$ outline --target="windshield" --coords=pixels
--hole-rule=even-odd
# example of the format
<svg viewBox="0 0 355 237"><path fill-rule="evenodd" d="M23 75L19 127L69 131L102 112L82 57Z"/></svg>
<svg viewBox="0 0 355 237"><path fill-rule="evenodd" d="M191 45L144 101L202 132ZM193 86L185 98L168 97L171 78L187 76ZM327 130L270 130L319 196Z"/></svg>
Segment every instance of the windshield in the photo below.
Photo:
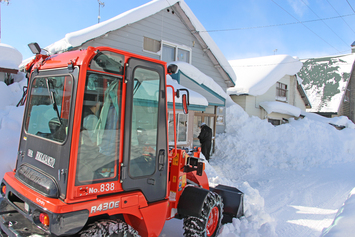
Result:
<svg viewBox="0 0 355 237"><path fill-rule="evenodd" d="M34 135L62 143L66 140L68 131L68 123L73 82L71 76L55 76L53 77L38 77L33 80L31 89L26 122L26 126L25 128L28 133Z"/></svg>

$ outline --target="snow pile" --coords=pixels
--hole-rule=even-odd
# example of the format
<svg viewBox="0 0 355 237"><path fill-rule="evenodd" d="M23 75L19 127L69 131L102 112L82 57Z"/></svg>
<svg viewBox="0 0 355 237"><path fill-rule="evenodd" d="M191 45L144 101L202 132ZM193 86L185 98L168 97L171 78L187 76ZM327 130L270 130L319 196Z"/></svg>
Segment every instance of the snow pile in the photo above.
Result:
<svg viewBox="0 0 355 237"><path fill-rule="evenodd" d="M355 161L355 147L353 146L355 139L355 130L348 128L342 130L338 130L328 124L306 118L297 120L290 119L290 123L275 127L266 121L255 117L249 117L240 106L235 105L227 109L227 113L226 117L227 121L226 133L217 136L216 141L216 151L213 157L218 157L218 169L223 170L229 178L236 179L246 174L255 174L270 167L281 169L295 169L299 170L314 167L328 167L333 164L350 162ZM227 168L231 166L235 167L238 172Z"/></svg>
<svg viewBox="0 0 355 237"><path fill-rule="evenodd" d="M16 82L8 86L4 82L0 82L0 156L2 165L0 171L0 177L2 178L6 172L10 171L14 169L17 156L18 143L20 138L20 134L23 115L24 110L24 106L16 107L16 105L22 97L23 91L23 86L27 85L27 81L28 80L24 79L19 82Z"/></svg>
<svg viewBox="0 0 355 237"><path fill-rule="evenodd" d="M355 124L345 116L342 116L330 118L324 117L320 115L303 111L300 114L310 119L321 122L339 126L343 126L347 128L351 128L355 129Z"/></svg>
<svg viewBox="0 0 355 237"><path fill-rule="evenodd" d="M355 130L348 128L338 130L328 124L305 118L296 121L291 118L290 123L275 127L266 121L255 117L249 117L241 107L235 104L227 108L226 120L227 124L226 133L216 136L216 150L211 161L211 167L207 169L209 179L212 184L221 183L237 187L245 193L245 217L238 220L234 219L233 223L224 225L220 237L234 237L247 235L254 236L275 236L275 222L264 210L264 200L256 189L254 189L245 181L246 177L266 172L271 169L282 170L307 170L313 167L330 167L334 164L351 162L355 162L355 149L353 145L355 141Z"/></svg>

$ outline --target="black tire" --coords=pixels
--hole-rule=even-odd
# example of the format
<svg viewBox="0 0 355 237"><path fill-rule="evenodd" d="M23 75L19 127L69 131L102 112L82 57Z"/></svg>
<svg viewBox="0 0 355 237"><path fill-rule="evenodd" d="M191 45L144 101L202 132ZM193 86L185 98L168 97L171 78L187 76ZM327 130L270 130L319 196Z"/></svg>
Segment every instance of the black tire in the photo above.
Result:
<svg viewBox="0 0 355 237"><path fill-rule="evenodd" d="M185 237L213 237L217 235L221 226L221 221L223 217L222 212L223 214L223 204L221 196L213 192L209 192L206 197L205 202L203 206L202 213L201 217L197 217L191 216L184 218L183 222L184 234ZM213 230L211 234L209 230ZM218 216L215 215L218 214Z"/></svg>
<svg viewBox="0 0 355 237"><path fill-rule="evenodd" d="M86 229L81 231L79 234L80 237L140 237L140 236L137 231L123 221L119 220L101 220L93 223L89 225Z"/></svg>

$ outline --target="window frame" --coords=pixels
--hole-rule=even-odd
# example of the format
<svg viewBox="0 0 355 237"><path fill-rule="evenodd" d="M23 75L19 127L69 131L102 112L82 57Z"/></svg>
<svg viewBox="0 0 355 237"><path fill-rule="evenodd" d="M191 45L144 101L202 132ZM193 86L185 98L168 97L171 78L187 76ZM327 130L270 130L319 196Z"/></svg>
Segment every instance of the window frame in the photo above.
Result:
<svg viewBox="0 0 355 237"><path fill-rule="evenodd" d="M161 42L161 52L160 59L164 61L162 57L163 55L163 46L166 45L174 48L175 50L175 60L173 61L178 61L178 49L181 49L189 52L189 62L186 63L192 64L192 49L190 47L183 45L181 45L167 41L163 40Z"/></svg>
<svg viewBox="0 0 355 237"><path fill-rule="evenodd" d="M284 83L278 82L276 84L276 91L275 96L276 100L286 102L288 101L288 85ZM282 95L285 94L285 96ZM286 88L283 88L284 87Z"/></svg>
<svg viewBox="0 0 355 237"><path fill-rule="evenodd" d="M64 140L60 141L49 137L43 136L45 134L44 132L42 136L36 133L29 131L30 122L33 111L33 105L34 88L35 90L34 84L37 79L41 79L57 77L64 77L64 78L68 77L71 81L70 90L63 90L68 85L64 84L66 79L64 79L62 99L60 105L57 104L57 108L59 111L59 115L62 120L63 118L63 108L64 96L65 92L69 92L70 97L68 105L66 119L68 124L66 124L66 129L69 129L70 125L70 118L72 111L72 105L74 85L74 78L72 74L64 73L60 73L52 75L37 75L32 78L30 82L28 93L28 97L29 99L27 105L26 111L24 112L25 120L26 118L24 129L25 133L32 136L50 141L54 143L63 144L68 140L68 132ZM52 107L53 105L48 104L47 106ZM57 117L54 114L53 118ZM61 100L55 101L57 102ZM54 112L55 114L55 109Z"/></svg>

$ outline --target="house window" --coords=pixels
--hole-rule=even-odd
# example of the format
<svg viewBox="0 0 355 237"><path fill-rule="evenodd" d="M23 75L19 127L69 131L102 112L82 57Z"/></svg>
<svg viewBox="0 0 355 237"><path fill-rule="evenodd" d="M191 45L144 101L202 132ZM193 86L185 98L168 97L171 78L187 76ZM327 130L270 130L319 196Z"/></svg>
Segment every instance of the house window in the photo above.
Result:
<svg viewBox="0 0 355 237"><path fill-rule="evenodd" d="M187 130L188 132L187 126L187 122L188 116L185 114L181 113L177 113L176 116L176 129L177 143L187 143ZM174 143L174 127L173 112L169 112L169 143L172 144Z"/></svg>
<svg viewBox="0 0 355 237"><path fill-rule="evenodd" d="M159 52L161 48L161 42L157 40L146 37L144 37L143 48L146 52L147 51L155 53Z"/></svg>
<svg viewBox="0 0 355 237"><path fill-rule="evenodd" d="M287 101L287 94L288 90L287 89L287 85L279 82L277 82L276 89L276 100L283 101Z"/></svg>
<svg viewBox="0 0 355 237"><path fill-rule="evenodd" d="M163 42L162 53L161 61L162 60L166 62L179 61L190 63L191 63L191 49L185 46L175 44L166 42Z"/></svg>
<svg viewBox="0 0 355 237"><path fill-rule="evenodd" d="M269 117L268 122L275 126L280 125L281 125L281 121L276 119L270 119Z"/></svg>
<svg viewBox="0 0 355 237"><path fill-rule="evenodd" d="M176 61L175 58L176 60L175 48L171 46L167 45L163 45L163 49L162 58L163 61L168 62Z"/></svg>
<svg viewBox="0 0 355 237"><path fill-rule="evenodd" d="M182 49L178 49L178 53L177 58L178 61L181 61L189 63L190 59L190 51Z"/></svg>

